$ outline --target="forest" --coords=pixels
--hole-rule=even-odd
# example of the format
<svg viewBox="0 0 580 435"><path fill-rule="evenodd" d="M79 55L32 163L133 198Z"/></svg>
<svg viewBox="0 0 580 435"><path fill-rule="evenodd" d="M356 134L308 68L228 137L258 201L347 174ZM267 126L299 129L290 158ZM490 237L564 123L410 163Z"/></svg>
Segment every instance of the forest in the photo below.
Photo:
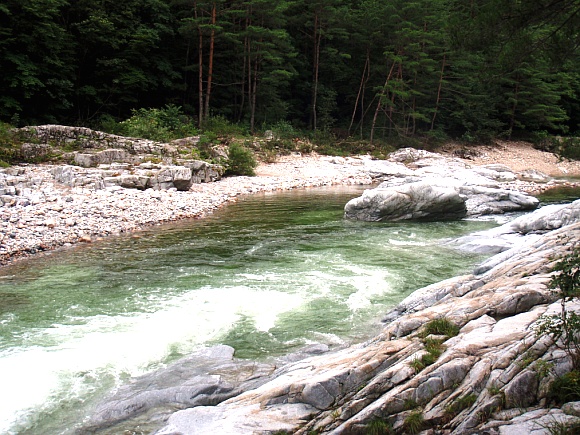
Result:
<svg viewBox="0 0 580 435"><path fill-rule="evenodd" d="M176 107L200 128L212 117L221 117L254 133L281 122L301 130L329 132L338 137L353 136L370 140L412 137L451 138L474 141L535 135L575 135L580 125L580 59L579 54L580 0L116 0L4 0L0 5L0 121L16 126L52 123L98 127L107 122L124 120L142 108Z"/></svg>

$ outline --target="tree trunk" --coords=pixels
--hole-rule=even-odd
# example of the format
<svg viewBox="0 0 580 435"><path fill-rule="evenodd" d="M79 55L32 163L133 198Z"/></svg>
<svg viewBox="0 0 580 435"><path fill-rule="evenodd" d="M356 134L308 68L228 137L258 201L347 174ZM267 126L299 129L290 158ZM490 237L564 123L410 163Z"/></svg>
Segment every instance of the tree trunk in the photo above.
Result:
<svg viewBox="0 0 580 435"><path fill-rule="evenodd" d="M367 54L359 88L355 102L351 119L348 130L348 134L350 137L352 128L360 100L361 100L364 89L364 85L368 79L368 72L370 68L370 54L367 48ZM362 118L361 120L361 130L362 128Z"/></svg>
<svg viewBox="0 0 580 435"><path fill-rule="evenodd" d="M386 88L394 70L395 62L393 63L387 77L380 95L379 96L379 100L376 107L373 118L370 135L369 144L373 144L374 132L379 111L381 110L383 98L385 97L385 92Z"/></svg>
<svg viewBox="0 0 580 435"><path fill-rule="evenodd" d="M446 55L444 55L443 58L439 82L438 87L437 96L434 111L431 123L431 126L430 130L433 131L436 118L440 102L441 96L442 86L443 82L444 72L446 65Z"/></svg>
<svg viewBox="0 0 580 435"><path fill-rule="evenodd" d="M211 93L213 70L213 61L214 55L215 35L216 13L216 5L214 2L212 6L211 17L211 22L212 26L210 34L209 61L208 59L208 71L205 102L204 117L207 120L209 116L209 110Z"/></svg>
<svg viewBox="0 0 580 435"><path fill-rule="evenodd" d="M314 63L313 82L312 101L311 124L314 131L317 129L317 105L318 83L319 73L320 51L320 47L322 38L322 34L319 30L319 18L318 14L315 14L314 21L314 35L313 33L314 49L313 57Z"/></svg>
<svg viewBox="0 0 580 435"><path fill-rule="evenodd" d="M519 94L519 79L516 83L514 91L514 100L511 113L510 120L509 134L508 139L511 139L514 126L515 126L515 120Z"/></svg>
<svg viewBox="0 0 580 435"><path fill-rule="evenodd" d="M203 34L198 22L199 43L198 46L198 66L199 70L198 75L198 127L202 129L203 121ZM194 5L195 10L194 15L195 19L198 20L197 4L195 2Z"/></svg>

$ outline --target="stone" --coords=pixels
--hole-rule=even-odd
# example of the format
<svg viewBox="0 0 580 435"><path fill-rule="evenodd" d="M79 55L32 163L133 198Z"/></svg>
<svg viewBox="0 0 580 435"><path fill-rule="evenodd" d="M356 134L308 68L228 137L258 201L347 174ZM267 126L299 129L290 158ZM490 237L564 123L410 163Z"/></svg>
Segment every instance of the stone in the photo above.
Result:
<svg viewBox="0 0 580 435"><path fill-rule="evenodd" d="M576 401L577 402L570 402L563 404L561 408L564 413L570 415L577 417L580 417L580 402Z"/></svg>
<svg viewBox="0 0 580 435"><path fill-rule="evenodd" d="M350 219L369 221L425 220L442 220L459 219L465 217L467 212L465 200L455 189L433 186L427 183L418 182L391 188L379 188L365 191L361 197L350 200L345 207L345 218Z"/></svg>
<svg viewBox="0 0 580 435"><path fill-rule="evenodd" d="M553 180L553 178L546 174L540 171L534 169L531 169L520 172L517 177L522 181L529 182L544 184L549 182Z"/></svg>

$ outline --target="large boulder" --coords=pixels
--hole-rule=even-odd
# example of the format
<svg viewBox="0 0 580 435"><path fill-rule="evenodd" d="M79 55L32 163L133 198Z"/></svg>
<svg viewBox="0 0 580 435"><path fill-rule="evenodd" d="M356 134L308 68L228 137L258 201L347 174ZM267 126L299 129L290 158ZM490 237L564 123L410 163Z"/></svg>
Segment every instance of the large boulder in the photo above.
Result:
<svg viewBox="0 0 580 435"><path fill-rule="evenodd" d="M465 198L456 189L439 186L435 186L424 182L418 182L389 188L379 188L365 191L362 196L349 201L345 207L345 217L349 219L368 221L428 220L442 220L459 219L466 216L467 211Z"/></svg>
<svg viewBox="0 0 580 435"><path fill-rule="evenodd" d="M498 171L489 169L475 171L464 168L449 168L445 166L433 166L414 171L414 175L403 177L394 177L380 184L377 188L365 191L362 196L349 201L345 207L345 218L367 221L430 220L441 220L460 219L467 216L476 216L494 214L502 214L508 212L534 210L539 204L539 200L529 194L510 189L501 188L496 182Z"/></svg>

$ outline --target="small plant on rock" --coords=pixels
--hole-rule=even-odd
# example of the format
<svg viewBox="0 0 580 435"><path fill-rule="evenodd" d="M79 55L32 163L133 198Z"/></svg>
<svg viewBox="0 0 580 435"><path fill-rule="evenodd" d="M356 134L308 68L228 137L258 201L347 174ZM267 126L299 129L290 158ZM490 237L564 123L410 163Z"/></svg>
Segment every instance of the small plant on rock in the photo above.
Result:
<svg viewBox="0 0 580 435"><path fill-rule="evenodd" d="M477 396L473 393L459 398L454 401L445 407L445 414L450 420L456 416L464 410L471 407L475 402L477 400Z"/></svg>
<svg viewBox="0 0 580 435"><path fill-rule="evenodd" d="M459 334L459 327L445 317L443 317L432 320L425 325L421 334L423 337L427 337L429 335L443 335L447 337L453 337Z"/></svg>
<svg viewBox="0 0 580 435"><path fill-rule="evenodd" d="M375 419L366 425L365 430L365 435L390 435L394 433L393 429L390 423L386 421L379 419Z"/></svg>
<svg viewBox="0 0 580 435"><path fill-rule="evenodd" d="M580 372L575 370L574 370L555 379L551 387L548 395L548 399L560 405L572 401L580 401Z"/></svg>
<svg viewBox="0 0 580 435"><path fill-rule="evenodd" d="M539 335L548 335L552 337L555 343L563 349L571 359L575 369L580 371L580 315L573 311L568 310L567 303L580 295L580 250L576 246L570 253L557 262L554 271L557 272L553 275L548 287L561 293L561 310L559 314L544 316L538 321L535 331Z"/></svg>
<svg viewBox="0 0 580 435"><path fill-rule="evenodd" d="M411 435L418 434L423 428L425 421L422 413L419 409L411 412L404 420L403 427L404 433L411 434Z"/></svg>

